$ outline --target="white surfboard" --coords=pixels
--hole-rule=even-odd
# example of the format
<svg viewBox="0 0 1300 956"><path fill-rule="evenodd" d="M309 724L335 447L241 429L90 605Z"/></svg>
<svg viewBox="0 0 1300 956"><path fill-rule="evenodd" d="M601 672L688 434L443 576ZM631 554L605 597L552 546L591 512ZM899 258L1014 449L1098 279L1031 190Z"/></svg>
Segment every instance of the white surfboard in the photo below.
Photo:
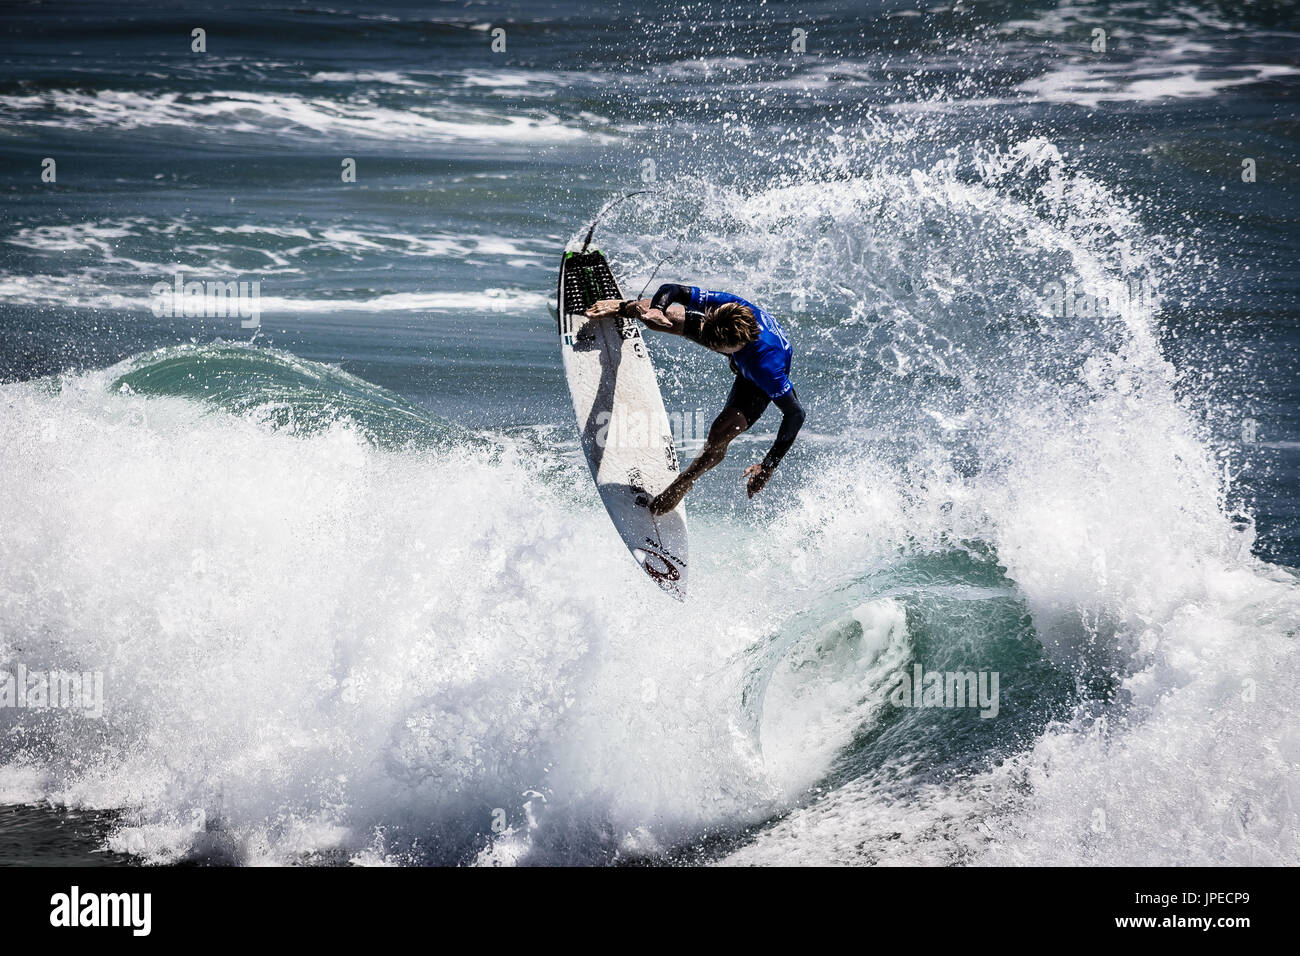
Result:
<svg viewBox="0 0 1300 956"><path fill-rule="evenodd" d="M678 455L650 356L636 320L616 317L589 320L582 312L597 299L622 298L604 255L597 250L581 252L575 242L566 249L561 265L556 304L552 310L557 319L563 362L584 452L602 500L617 532L642 568L660 587L680 600L685 599L688 562L687 526L683 504L665 515L654 517L647 507L650 500L669 485L679 473Z"/></svg>

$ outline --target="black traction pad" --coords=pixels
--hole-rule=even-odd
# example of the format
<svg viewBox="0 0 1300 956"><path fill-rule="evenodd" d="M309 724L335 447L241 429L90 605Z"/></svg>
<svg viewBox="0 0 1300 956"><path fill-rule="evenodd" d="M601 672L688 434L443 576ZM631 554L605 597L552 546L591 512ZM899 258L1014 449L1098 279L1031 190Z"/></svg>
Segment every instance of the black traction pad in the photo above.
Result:
<svg viewBox="0 0 1300 956"><path fill-rule="evenodd" d="M597 301L604 299L618 299L622 298L616 281L604 256L598 249L587 252L566 252L564 263L564 286L562 290L563 314L582 313Z"/></svg>

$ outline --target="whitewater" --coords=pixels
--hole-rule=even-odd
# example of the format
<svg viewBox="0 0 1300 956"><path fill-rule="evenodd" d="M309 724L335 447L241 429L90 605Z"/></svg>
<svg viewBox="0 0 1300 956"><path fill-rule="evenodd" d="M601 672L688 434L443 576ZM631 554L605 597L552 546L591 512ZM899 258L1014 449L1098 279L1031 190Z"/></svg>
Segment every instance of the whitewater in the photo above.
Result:
<svg viewBox="0 0 1300 956"><path fill-rule="evenodd" d="M693 505L693 598L680 607L646 584L609 526L571 435L558 428L478 428L440 417L338 367L255 342L203 341L143 352L110 366L0 384L0 659L104 675L104 718L90 722L59 711L1 710L0 800L109 813L107 848L149 862L529 865L645 861L732 864L1294 864L1300 859L1297 572L1254 556L1255 522L1233 483L1234 451L1215 436L1158 338L1159 302L1068 323L1045 312L1043 282L1052 275L1091 285L1139 276L1168 297L1196 279L1195 235L1152 234L1139 203L1082 170L1047 136L963 148L914 164L901 157L918 126L880 121L835 139L780 180L758 187L694 173L616 211L601 228L616 269L635 291L671 249L673 274L752 291L787 314L820 406L798 464L750 510L715 489ZM892 707L880 692L893 673L914 665L1001 673L1000 715ZM667 394L712 366L650 342ZM513 308L541 310L526 288Z"/></svg>

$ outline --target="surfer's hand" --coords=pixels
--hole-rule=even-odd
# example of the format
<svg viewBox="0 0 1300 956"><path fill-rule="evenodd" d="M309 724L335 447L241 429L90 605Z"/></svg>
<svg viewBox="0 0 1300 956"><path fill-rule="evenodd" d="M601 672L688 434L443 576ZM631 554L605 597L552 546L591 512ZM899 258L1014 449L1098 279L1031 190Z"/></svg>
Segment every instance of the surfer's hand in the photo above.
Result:
<svg viewBox="0 0 1300 956"><path fill-rule="evenodd" d="M618 314L623 300L615 299L598 301L588 308L584 314L590 318L602 318Z"/></svg>
<svg viewBox="0 0 1300 956"><path fill-rule="evenodd" d="M745 470L744 475L747 479L747 494L750 499L763 489L772 475L772 470L759 463L750 466Z"/></svg>
<svg viewBox="0 0 1300 956"><path fill-rule="evenodd" d="M661 330L671 330L674 324L659 310L655 309L651 309L643 312L640 317L646 324Z"/></svg>

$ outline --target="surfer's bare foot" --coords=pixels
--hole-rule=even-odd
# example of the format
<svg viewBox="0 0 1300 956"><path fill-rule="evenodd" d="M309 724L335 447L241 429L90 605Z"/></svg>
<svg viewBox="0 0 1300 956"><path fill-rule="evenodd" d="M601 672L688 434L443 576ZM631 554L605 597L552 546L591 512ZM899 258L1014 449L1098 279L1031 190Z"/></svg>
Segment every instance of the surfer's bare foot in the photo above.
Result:
<svg viewBox="0 0 1300 956"><path fill-rule="evenodd" d="M678 489L676 481L655 498L648 504L651 514L657 517L673 511L689 489L689 483L686 487Z"/></svg>

